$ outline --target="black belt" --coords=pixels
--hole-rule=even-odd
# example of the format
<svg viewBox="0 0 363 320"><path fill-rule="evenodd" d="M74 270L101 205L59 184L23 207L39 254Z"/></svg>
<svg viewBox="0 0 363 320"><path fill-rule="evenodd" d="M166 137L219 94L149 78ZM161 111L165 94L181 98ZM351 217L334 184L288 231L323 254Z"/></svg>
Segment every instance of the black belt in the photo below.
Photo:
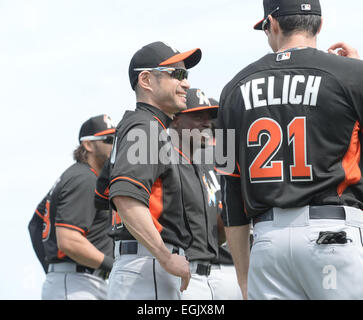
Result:
<svg viewBox="0 0 363 320"><path fill-rule="evenodd" d="M199 275L205 276L209 276L210 274L212 265L210 264L205 265L203 264L198 264L197 266L196 273Z"/></svg>
<svg viewBox="0 0 363 320"><path fill-rule="evenodd" d="M121 241L120 245L119 250L120 255L125 254L137 254L138 248L138 243L135 241L129 242L125 242Z"/></svg>
<svg viewBox="0 0 363 320"><path fill-rule="evenodd" d="M94 269L87 267L79 265L77 265L76 268L76 272L83 273L91 274L99 277L103 279L103 280L107 280L109 277L110 272L108 271L103 270L99 269Z"/></svg>
<svg viewBox="0 0 363 320"><path fill-rule="evenodd" d="M90 274L101 278L105 280L109 277L109 272L101 269L95 269L77 264L73 262L61 262L57 263L49 264L48 271L49 272L73 272Z"/></svg>
<svg viewBox="0 0 363 320"><path fill-rule="evenodd" d="M121 242L119 248L119 253L120 255L129 254L137 254L138 252L138 242L136 241L125 241L125 242L121 240ZM179 253L179 249L176 247L172 249L172 253Z"/></svg>
<svg viewBox="0 0 363 320"><path fill-rule="evenodd" d="M345 220L346 218L345 211L343 207L340 207L327 205L325 206L310 206L309 209L309 218L312 219L328 219ZM271 208L265 212L255 217L253 217L253 225L260 222L267 221L273 221L273 209Z"/></svg>

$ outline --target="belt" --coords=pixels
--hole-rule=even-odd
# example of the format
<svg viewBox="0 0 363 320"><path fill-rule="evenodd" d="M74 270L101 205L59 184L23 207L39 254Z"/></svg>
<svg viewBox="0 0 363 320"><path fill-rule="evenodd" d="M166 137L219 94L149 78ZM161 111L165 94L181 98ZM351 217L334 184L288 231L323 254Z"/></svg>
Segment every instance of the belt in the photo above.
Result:
<svg viewBox="0 0 363 320"><path fill-rule="evenodd" d="M324 206L310 206L309 209L309 218L312 219L328 219L345 220L346 216L344 208L342 207L326 205ZM269 221L273 221L274 216L272 208L265 212L255 217L253 217L253 225L260 222Z"/></svg>
<svg viewBox="0 0 363 320"><path fill-rule="evenodd" d="M212 269L220 269L220 264L216 263L216 264L209 263L208 261L202 261L194 260L196 261L191 261L189 262L190 270L191 274L195 273L202 276L209 276L211 272Z"/></svg>
<svg viewBox="0 0 363 320"><path fill-rule="evenodd" d="M119 241L115 241L115 256L124 255L131 255L131 254L143 256L153 256L151 252L144 246L137 241L135 240L117 240ZM184 255L184 250L173 245L168 243L165 243L165 245L171 253L175 253L180 255Z"/></svg>
<svg viewBox="0 0 363 320"><path fill-rule="evenodd" d="M94 275L103 279L104 280L108 279L109 275L109 272L101 269L95 269L84 266L79 265L75 263L69 262L61 262L59 263L49 264L48 270L49 274L50 272L61 273L69 273L73 272L80 273L85 273Z"/></svg>

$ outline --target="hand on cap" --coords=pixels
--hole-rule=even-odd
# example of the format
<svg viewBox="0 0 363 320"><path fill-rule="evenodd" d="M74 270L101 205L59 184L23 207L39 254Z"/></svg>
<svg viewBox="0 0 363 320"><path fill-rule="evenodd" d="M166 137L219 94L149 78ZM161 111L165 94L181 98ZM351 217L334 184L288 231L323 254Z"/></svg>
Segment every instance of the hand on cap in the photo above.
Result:
<svg viewBox="0 0 363 320"><path fill-rule="evenodd" d="M360 59L359 53L358 53L357 49L354 48L347 44L343 42L339 42L332 45L328 50L329 53L341 56L344 56L349 58Z"/></svg>

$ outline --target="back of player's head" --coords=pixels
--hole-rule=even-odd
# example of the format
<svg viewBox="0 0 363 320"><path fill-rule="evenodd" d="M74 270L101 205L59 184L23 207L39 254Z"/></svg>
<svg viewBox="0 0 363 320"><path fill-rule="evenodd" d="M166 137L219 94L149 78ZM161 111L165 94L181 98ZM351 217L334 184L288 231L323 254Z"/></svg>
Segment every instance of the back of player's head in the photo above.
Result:
<svg viewBox="0 0 363 320"><path fill-rule="evenodd" d="M321 24L321 8L319 0L264 0L263 4L264 6L264 18L256 24L255 23L254 29L259 30L264 30L269 28L269 23L268 16L270 15L277 20L284 35L287 36L297 32L306 32L311 36L315 36L319 31Z"/></svg>

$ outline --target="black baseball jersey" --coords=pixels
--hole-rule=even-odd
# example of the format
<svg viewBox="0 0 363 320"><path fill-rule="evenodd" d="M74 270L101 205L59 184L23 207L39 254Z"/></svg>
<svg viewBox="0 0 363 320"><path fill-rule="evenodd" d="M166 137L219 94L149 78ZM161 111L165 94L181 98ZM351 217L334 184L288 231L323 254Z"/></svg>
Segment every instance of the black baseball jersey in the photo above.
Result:
<svg viewBox="0 0 363 320"><path fill-rule="evenodd" d="M175 159L177 155L172 147L170 138L166 131L171 121L169 117L160 110L150 105L143 103L137 103L136 111L126 111L116 130L116 140L110 157L111 167L109 196L112 205L112 198L119 196L127 196L140 201L149 208L155 226L159 232L164 242L173 244L184 249L188 247L192 239L186 218L181 193L181 186L179 170ZM133 239L133 237L122 224L117 236L121 239Z"/></svg>
<svg viewBox="0 0 363 320"><path fill-rule="evenodd" d="M214 165L200 164L195 164L178 148L174 147L179 155L179 166L182 188L182 194L185 211L192 235L193 239L191 246L185 251L186 255L190 261L197 260L204 260L211 261L218 257L218 242L217 215L219 214L221 202L220 185L214 171Z"/></svg>
<svg viewBox="0 0 363 320"><path fill-rule="evenodd" d="M96 184L96 172L86 164L80 163L75 163L64 172L46 196L38 206L34 215L41 219L43 223L43 227L41 234L43 249L39 245L39 229L35 232L31 232L33 246L40 248L37 253L39 260L42 256L46 259L41 263L55 263L63 261L73 261L57 248L56 227L63 227L78 231L84 236L99 250L108 256L113 256L113 241L107 234L111 225L111 216L108 210L96 210L94 203L94 192Z"/></svg>
<svg viewBox="0 0 363 320"><path fill-rule="evenodd" d="M223 198L225 203L224 220L227 225L240 225L248 223L247 217L252 217L264 212L271 207L290 208L312 205L346 205L363 209L363 188L361 172L361 125L363 118L363 61L333 55L311 48L293 49L280 53L269 54L247 67L239 73L226 85L221 94L218 121L222 129L235 129L236 171L223 177L222 186ZM224 130L224 148L226 153L227 130ZM240 214L244 210L246 215Z"/></svg>

